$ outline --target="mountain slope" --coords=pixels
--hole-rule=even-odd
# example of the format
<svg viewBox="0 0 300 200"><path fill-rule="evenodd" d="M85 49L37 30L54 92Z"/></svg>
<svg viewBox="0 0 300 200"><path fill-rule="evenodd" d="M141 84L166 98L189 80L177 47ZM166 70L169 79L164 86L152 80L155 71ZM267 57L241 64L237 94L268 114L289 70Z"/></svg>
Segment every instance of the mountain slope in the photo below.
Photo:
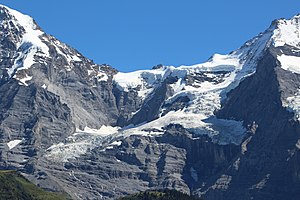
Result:
<svg viewBox="0 0 300 200"><path fill-rule="evenodd" d="M31 200L35 199L36 200L48 199L49 200L62 200L69 199L67 195L53 193L44 191L33 184L31 183L18 173L13 171L0 171L0 198L3 199L14 199Z"/></svg>
<svg viewBox="0 0 300 200"><path fill-rule="evenodd" d="M283 199L281 198L296 199L300 197L297 189L299 186L299 166L297 142L300 136L299 122L295 120L293 112L289 112L282 104L282 100L284 92L280 89L284 85L292 83L288 81L300 76L281 69L276 58L275 49L270 49L269 51L259 64L255 75L244 82L234 91L229 96L228 100L218 114L219 116L238 119L243 119L245 124L250 124L251 130L248 135L248 137L241 146L241 152L229 167L223 171L221 175L213 180L211 187L201 189L205 193L213 196L212 199L216 199L217 194L221 195L217 198L234 199ZM217 189L213 189L223 177L229 177L226 182L227 187L221 187ZM288 79L282 79L283 77Z"/></svg>
<svg viewBox="0 0 300 200"><path fill-rule="evenodd" d="M197 200L195 199L201 200L198 198L192 197L188 195L184 194L174 190L166 190L162 191L147 191L132 195L118 199L119 200L170 200L174 199L179 200Z"/></svg>
<svg viewBox="0 0 300 200"><path fill-rule="evenodd" d="M4 6L0 6L0 96L0 130L1 168L12 168L24 172L30 180L42 187L54 190L65 190L75 199L109 199L150 189L168 188L198 195L213 200L222 199L279 199L290 195L290 199L299 198L299 162L298 155L300 144L299 115L300 89L300 58L299 15L288 20L282 19L274 21L266 31L246 42L243 46L227 55L214 54L207 62L191 66L157 66L150 70L144 70L128 73L119 72L108 65L97 65L75 50L42 31L32 18ZM284 187L277 182L284 182Z"/></svg>
<svg viewBox="0 0 300 200"><path fill-rule="evenodd" d="M257 70L255 74L244 81L234 90L228 96L217 116L224 118L243 120L245 125L251 124L251 131L243 144L241 153L232 164L229 168L224 170L222 175L213 180L214 183L208 188L200 189L212 199L218 198L233 199L298 199L300 194L297 188L299 188L299 149L298 142L300 135L300 130L297 107L300 105L297 101L300 84L300 74L294 69L299 69L300 65L292 60L298 58L299 44L298 28L294 28L299 26L299 15L289 20L281 20L274 22L276 26L274 42L267 50L264 56L257 65ZM231 177L226 182L226 187L215 188L217 183L221 181L223 177ZM282 62L281 58L287 56L291 58ZM288 35L275 35L279 32L283 33Z"/></svg>

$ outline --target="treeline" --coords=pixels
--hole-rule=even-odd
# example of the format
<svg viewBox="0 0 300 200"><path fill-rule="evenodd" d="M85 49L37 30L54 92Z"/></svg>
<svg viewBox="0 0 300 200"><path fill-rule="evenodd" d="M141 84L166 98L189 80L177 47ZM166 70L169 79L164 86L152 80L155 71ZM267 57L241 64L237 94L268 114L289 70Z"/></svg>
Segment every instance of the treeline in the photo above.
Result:
<svg viewBox="0 0 300 200"><path fill-rule="evenodd" d="M3 200L68 200L70 199L69 195L65 194L60 194L56 193L48 192L36 186L23 177L21 174L15 171L10 170L12 171L5 170L7 171L0 170L0 199Z"/></svg>
<svg viewBox="0 0 300 200"><path fill-rule="evenodd" d="M166 190L151 191L153 190L146 191L120 198L117 200L202 200L204 199L193 197L175 190L171 190L165 189Z"/></svg>

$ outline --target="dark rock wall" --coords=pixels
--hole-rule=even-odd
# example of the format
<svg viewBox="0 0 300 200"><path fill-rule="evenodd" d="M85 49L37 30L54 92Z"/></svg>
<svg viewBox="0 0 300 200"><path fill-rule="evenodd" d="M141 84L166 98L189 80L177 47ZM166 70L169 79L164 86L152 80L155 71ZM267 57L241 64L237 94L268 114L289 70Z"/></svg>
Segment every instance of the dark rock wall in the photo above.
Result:
<svg viewBox="0 0 300 200"><path fill-rule="evenodd" d="M249 133L249 141L246 145L247 150L239 157L239 166L237 170L233 169L233 165L228 169L224 169L223 174L229 174L232 178L229 187L224 190L223 188L215 190L212 186L205 195L206 199L220 200L227 199L260 199L264 200L269 199L298 199L300 195L298 188L300 188L299 169L299 149L296 148L296 144L300 136L299 122L294 121L293 114L286 109L282 104L282 100L286 97L286 92L294 92L298 87L291 87L292 83L300 76L284 70L279 67L280 63L276 60L276 49L270 49L259 63L256 74L246 79L235 89L229 94L217 116L222 118L243 120L245 125L250 129L254 126L254 131ZM288 86L288 90L281 89Z"/></svg>

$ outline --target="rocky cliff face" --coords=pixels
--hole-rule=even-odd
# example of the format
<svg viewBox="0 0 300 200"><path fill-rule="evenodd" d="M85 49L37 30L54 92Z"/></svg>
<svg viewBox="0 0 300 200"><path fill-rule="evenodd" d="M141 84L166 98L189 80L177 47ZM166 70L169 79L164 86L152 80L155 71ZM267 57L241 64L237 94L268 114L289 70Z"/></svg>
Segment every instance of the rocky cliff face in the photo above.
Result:
<svg viewBox="0 0 300 200"><path fill-rule="evenodd" d="M264 32L245 43L241 48L226 55L215 54L207 62L192 66L157 66L150 70L144 70L128 73L119 72L108 65L97 65L75 50L42 31L32 18L4 6L0 6L0 130L1 168L12 168L22 171L27 177L38 185L51 190L65 190L75 199L110 199L130 193L151 189L169 188L215 200L240 199L298 199L300 195L298 190L300 181L299 155L300 143L299 117L300 113L299 16L286 20L277 20Z"/></svg>
<svg viewBox="0 0 300 200"><path fill-rule="evenodd" d="M246 125L249 124L253 131L249 133L248 137L242 144L242 150L233 163L229 167L223 171L221 176L217 177L214 184L205 190L208 199L282 199L286 198L291 199L298 199L300 194L297 189L299 186L299 147L297 142L300 136L300 130L299 121L295 121L294 113L286 109L284 103L287 96L296 94L299 87L299 74L293 73L282 69L276 57L281 54L287 53L284 46L276 49L272 47L268 51L264 57L259 63L257 68L257 72L239 85L229 96L222 109L218 112L218 116L228 118L242 119ZM217 186L219 181L224 176L230 177L230 180L225 181L227 185L226 188Z"/></svg>

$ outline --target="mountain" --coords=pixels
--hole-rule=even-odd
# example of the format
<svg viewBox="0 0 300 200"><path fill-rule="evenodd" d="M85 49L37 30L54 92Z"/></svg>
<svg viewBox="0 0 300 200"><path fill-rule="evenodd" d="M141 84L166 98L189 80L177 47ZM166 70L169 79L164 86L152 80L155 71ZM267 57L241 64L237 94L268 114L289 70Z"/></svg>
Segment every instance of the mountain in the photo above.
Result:
<svg viewBox="0 0 300 200"><path fill-rule="evenodd" d="M275 20L267 30L247 42L238 49L226 55L215 54L207 62L191 66L176 67L159 65L150 70L143 70L127 73L120 72L108 65L97 65L74 49L45 33L32 18L4 6L0 6L0 150L0 167L4 169L13 169L23 172L29 180L43 188L53 191L66 191L75 199L113 199L121 196L151 189L173 189L209 200L222 200L255 199L259 200L300 199L300 161L299 157L300 143L300 45L299 14L288 20L284 19Z"/></svg>

